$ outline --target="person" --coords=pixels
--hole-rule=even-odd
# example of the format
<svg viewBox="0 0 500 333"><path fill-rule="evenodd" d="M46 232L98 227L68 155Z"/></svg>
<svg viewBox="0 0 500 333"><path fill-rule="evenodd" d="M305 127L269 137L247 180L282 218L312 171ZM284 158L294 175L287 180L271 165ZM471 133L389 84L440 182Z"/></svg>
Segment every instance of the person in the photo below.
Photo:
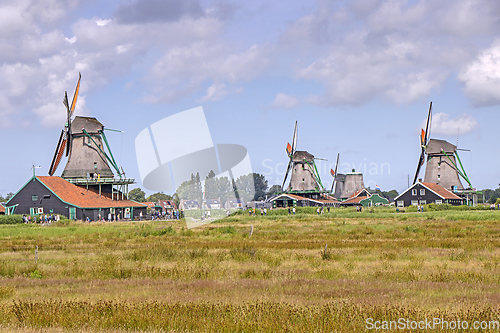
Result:
<svg viewBox="0 0 500 333"><path fill-rule="evenodd" d="M267 215L267 210L268 209L264 208L264 215Z"/></svg>
<svg viewBox="0 0 500 333"><path fill-rule="evenodd" d="M288 208L288 215L292 214L291 213L291 210L289 206Z"/></svg>
<svg viewBox="0 0 500 333"><path fill-rule="evenodd" d="M327 207L327 212L330 213L330 206Z"/></svg>
<svg viewBox="0 0 500 333"><path fill-rule="evenodd" d="M420 212L420 205L418 205L417 208L418 212Z"/></svg>
<svg viewBox="0 0 500 333"><path fill-rule="evenodd" d="M261 207L260 212L262 218L263 215L263 210Z"/></svg>
<svg viewBox="0 0 500 333"><path fill-rule="evenodd" d="M294 216L296 212L296 208L294 207L293 207L293 214Z"/></svg>
<svg viewBox="0 0 500 333"><path fill-rule="evenodd" d="M139 215L140 220L142 221L142 216L143 218L142 210Z"/></svg>
<svg viewBox="0 0 500 333"><path fill-rule="evenodd" d="M253 216L255 216L255 206L253 209Z"/></svg>
<svg viewBox="0 0 500 333"><path fill-rule="evenodd" d="M316 211L317 213L318 216L320 214L320 210L318 206Z"/></svg>
<svg viewBox="0 0 500 333"><path fill-rule="evenodd" d="M108 214L108 222L111 222L112 218L112 215L110 211Z"/></svg>
<svg viewBox="0 0 500 333"><path fill-rule="evenodd" d="M421 208L421 212L424 212L424 205L422 205Z"/></svg>
<svg viewBox="0 0 500 333"><path fill-rule="evenodd" d="M252 210L250 207L249 212L249 216L253 215L252 214Z"/></svg>
<svg viewBox="0 0 500 333"><path fill-rule="evenodd" d="M211 217L211 212L209 209L207 212L207 218L210 219Z"/></svg>
<svg viewBox="0 0 500 333"><path fill-rule="evenodd" d="M324 214L324 206L321 206L321 214Z"/></svg>

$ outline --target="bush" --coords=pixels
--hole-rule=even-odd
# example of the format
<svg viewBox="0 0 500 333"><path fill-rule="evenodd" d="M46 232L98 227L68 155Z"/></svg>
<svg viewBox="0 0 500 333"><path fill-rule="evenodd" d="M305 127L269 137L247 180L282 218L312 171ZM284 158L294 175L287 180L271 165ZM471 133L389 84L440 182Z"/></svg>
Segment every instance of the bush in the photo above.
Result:
<svg viewBox="0 0 500 333"><path fill-rule="evenodd" d="M20 215L0 215L0 224L22 224L23 222L22 216Z"/></svg>

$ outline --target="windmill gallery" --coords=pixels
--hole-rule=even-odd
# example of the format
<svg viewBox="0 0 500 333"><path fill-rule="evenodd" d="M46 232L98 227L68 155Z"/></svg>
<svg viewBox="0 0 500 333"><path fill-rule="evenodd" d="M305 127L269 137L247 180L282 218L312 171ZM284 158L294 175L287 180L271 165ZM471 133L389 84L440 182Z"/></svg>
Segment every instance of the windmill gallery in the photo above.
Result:
<svg viewBox="0 0 500 333"><path fill-rule="evenodd" d="M128 187L136 181L131 178L126 178L124 170L117 165L105 134L109 130L94 117L73 116L80 88L81 75L80 74L71 105L65 92L63 102L66 109L66 123L61 131L54 155L48 172L49 176L33 176L5 205L6 214L62 214L72 219L99 220L107 217L133 219L145 215L148 206L128 199ZM353 169L349 172L338 173L340 155L337 154L335 169L329 170L333 179L331 188L324 188L315 160L323 160L306 151L297 149L298 135L298 125L296 121L292 141L285 146L288 162L280 191L267 199L267 204L275 208L282 208L294 206L316 206L327 207L389 205L389 201L377 194L370 193L365 187L362 173ZM432 123L432 101L428 112L426 128L421 130L420 141L421 151L412 185L394 200L394 204L399 207L432 203L448 203L454 205L467 204L475 206L479 192L473 188L458 154L459 148L443 140L430 138ZM54 176L60 163L66 157L66 164L60 176ZM419 179L420 171L426 161L424 180ZM461 178L466 184L465 188L462 183Z"/></svg>

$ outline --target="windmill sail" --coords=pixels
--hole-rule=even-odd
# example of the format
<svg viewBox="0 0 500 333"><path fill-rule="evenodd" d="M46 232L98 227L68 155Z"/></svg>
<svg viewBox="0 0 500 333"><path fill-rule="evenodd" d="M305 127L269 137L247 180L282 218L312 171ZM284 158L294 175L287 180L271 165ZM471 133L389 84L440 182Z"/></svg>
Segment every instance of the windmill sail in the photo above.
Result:
<svg viewBox="0 0 500 333"><path fill-rule="evenodd" d="M64 137L65 133L62 129L60 136L55 153L54 154L49 171L49 175L52 176L55 172L63 156L66 145L66 138Z"/></svg>

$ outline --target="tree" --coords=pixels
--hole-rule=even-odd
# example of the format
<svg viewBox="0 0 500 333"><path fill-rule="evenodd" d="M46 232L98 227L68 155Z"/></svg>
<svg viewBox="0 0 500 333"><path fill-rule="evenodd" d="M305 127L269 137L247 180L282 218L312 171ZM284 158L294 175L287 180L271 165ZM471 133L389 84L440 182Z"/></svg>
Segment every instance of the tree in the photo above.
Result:
<svg viewBox="0 0 500 333"><path fill-rule="evenodd" d="M223 202L229 196L233 196L232 191L233 189L229 180L228 177L218 177L220 178L215 177L215 173L212 171L210 171L206 178L205 183L205 199L219 199Z"/></svg>
<svg viewBox="0 0 500 333"><path fill-rule="evenodd" d="M268 190L267 194L270 195L277 193L282 192L282 189L280 185L274 185Z"/></svg>
<svg viewBox="0 0 500 333"><path fill-rule="evenodd" d="M235 183L239 197L246 201L246 202L254 200L264 200L268 186L268 182L263 175L256 173L249 173L248 175L244 175L239 177L235 182ZM253 197L250 193L254 193Z"/></svg>
<svg viewBox="0 0 500 333"><path fill-rule="evenodd" d="M158 192L146 197L148 198L144 201L152 202L156 202L159 200L172 200L173 198L172 196L165 194L162 192Z"/></svg>
<svg viewBox="0 0 500 333"><path fill-rule="evenodd" d="M196 176L193 174L191 174L191 179L188 181L184 181L177 189L176 193L179 199L190 200L195 200L200 201L202 197L202 188L199 173L197 173Z"/></svg>
<svg viewBox="0 0 500 333"><path fill-rule="evenodd" d="M143 191L139 188L136 188L129 191L129 199L132 200L139 202L145 202L146 200L145 196L145 192Z"/></svg>

